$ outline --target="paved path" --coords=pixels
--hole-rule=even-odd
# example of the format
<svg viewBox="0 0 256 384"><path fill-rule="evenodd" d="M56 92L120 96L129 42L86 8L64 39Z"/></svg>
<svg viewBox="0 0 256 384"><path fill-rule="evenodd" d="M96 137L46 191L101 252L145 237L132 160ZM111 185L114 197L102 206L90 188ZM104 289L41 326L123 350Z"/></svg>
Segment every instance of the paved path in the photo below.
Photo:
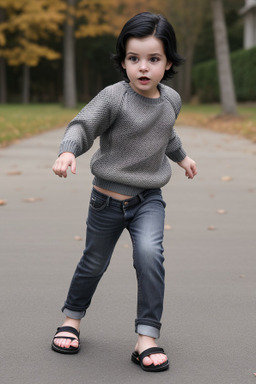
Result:
<svg viewBox="0 0 256 384"><path fill-rule="evenodd" d="M65 298L72 273L82 253L87 207L91 186L89 163L91 152L78 159L78 171L76 176L70 175L66 180L57 178L50 170L63 132L58 130L25 140L0 151L0 200L6 200L6 205L0 206L1 308L1 384L56 384L60 383L113 384L150 383L195 384L245 384L256 383L256 349L255 344L256 304L256 146L248 141L225 135L188 127L178 127L179 133L190 156L197 161L199 173L194 181L187 180L179 167L174 164L172 181L163 189L167 204L165 241L166 273L166 292L162 334L159 344L165 348L171 363L171 369L158 375L145 373L129 361L135 343L134 324L136 300L135 276L131 260L131 244L127 233L123 234L116 248L112 262L97 291L81 333L82 349L77 356L64 356L51 351L50 343L56 328L63 320L59 310Z"/></svg>

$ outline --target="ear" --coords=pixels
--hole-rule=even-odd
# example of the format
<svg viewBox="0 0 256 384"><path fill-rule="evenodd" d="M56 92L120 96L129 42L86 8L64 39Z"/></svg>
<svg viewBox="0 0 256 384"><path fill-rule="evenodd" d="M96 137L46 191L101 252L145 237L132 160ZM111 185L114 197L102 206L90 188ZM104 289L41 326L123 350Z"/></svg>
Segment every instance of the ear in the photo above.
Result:
<svg viewBox="0 0 256 384"><path fill-rule="evenodd" d="M123 69L126 69L125 62L123 60L121 63Z"/></svg>
<svg viewBox="0 0 256 384"><path fill-rule="evenodd" d="M168 70L172 67L173 63L171 62L167 62L166 66L166 70Z"/></svg>

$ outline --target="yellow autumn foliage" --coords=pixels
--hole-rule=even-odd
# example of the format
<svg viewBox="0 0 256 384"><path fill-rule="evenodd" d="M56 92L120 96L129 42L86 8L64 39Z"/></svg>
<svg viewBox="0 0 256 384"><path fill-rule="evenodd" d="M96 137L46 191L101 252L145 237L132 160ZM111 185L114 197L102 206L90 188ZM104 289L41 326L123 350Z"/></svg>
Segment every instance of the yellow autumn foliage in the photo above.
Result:
<svg viewBox="0 0 256 384"><path fill-rule="evenodd" d="M82 0L78 2L76 15L82 22L77 31L76 32L76 37L80 38L82 37L99 35L103 33L110 33L117 35L126 21L137 13L145 11L150 11L158 13L163 13L166 8L166 0L99 0Z"/></svg>
<svg viewBox="0 0 256 384"><path fill-rule="evenodd" d="M72 23L78 20L78 26L74 36L77 38L83 38L89 36L93 37L104 34L112 34L117 35L126 21L135 14L143 11L164 12L166 0L78 0L75 7L68 6L66 0L0 0L0 8L5 9L5 20L0 23L0 56L5 57L10 65L15 65L26 64L32 66L37 65L40 59L44 57L50 60L59 58L60 54L45 46L41 46L42 39L46 41L53 38L59 38L62 34L62 29L65 22Z"/></svg>
<svg viewBox="0 0 256 384"><path fill-rule="evenodd" d="M26 64L30 66L37 66L41 58L45 58L51 60L60 58L60 54L46 47L31 43L21 38L20 45L15 47L11 49L0 50L0 55L4 57L8 60L9 64L15 66L22 64Z"/></svg>
<svg viewBox="0 0 256 384"><path fill-rule="evenodd" d="M5 19L0 25L0 46L2 47L0 51L0 56L5 57L10 65L17 65L26 64L30 66L36 66L43 57L50 60L59 58L60 54L46 46L41 46L41 39L48 40L53 36L61 36L61 27L65 19L65 15L66 5L65 1L39 0L0 0L0 8L5 9ZM8 35L8 41L6 38Z"/></svg>

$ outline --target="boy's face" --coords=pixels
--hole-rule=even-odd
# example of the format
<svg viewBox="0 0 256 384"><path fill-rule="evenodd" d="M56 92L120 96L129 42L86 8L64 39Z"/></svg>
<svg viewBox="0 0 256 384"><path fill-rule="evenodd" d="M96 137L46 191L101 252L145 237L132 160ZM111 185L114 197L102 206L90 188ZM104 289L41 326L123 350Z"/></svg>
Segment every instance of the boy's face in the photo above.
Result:
<svg viewBox="0 0 256 384"><path fill-rule="evenodd" d="M166 70L171 69L172 63L167 61L162 41L154 36L148 36L141 38L128 38L126 45L126 56L122 66L126 71L130 84L134 91L143 96L151 98L155 98L159 97L159 92L157 86L162 79Z"/></svg>

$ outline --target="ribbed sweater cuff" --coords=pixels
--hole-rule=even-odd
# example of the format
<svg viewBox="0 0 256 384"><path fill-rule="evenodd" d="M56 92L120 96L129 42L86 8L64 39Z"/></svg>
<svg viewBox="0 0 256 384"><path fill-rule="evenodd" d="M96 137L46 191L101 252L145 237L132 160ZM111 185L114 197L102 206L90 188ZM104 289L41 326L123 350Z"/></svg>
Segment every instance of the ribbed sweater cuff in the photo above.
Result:
<svg viewBox="0 0 256 384"><path fill-rule="evenodd" d="M70 140L68 141L62 142L60 146L59 153L59 157L62 153L66 152L70 152L72 153L77 157L79 154L79 148L76 142Z"/></svg>
<svg viewBox="0 0 256 384"><path fill-rule="evenodd" d="M177 163L182 161L186 157L186 153L184 149L183 148L179 148L179 149L169 154L168 155L168 156L172 161L177 162Z"/></svg>

